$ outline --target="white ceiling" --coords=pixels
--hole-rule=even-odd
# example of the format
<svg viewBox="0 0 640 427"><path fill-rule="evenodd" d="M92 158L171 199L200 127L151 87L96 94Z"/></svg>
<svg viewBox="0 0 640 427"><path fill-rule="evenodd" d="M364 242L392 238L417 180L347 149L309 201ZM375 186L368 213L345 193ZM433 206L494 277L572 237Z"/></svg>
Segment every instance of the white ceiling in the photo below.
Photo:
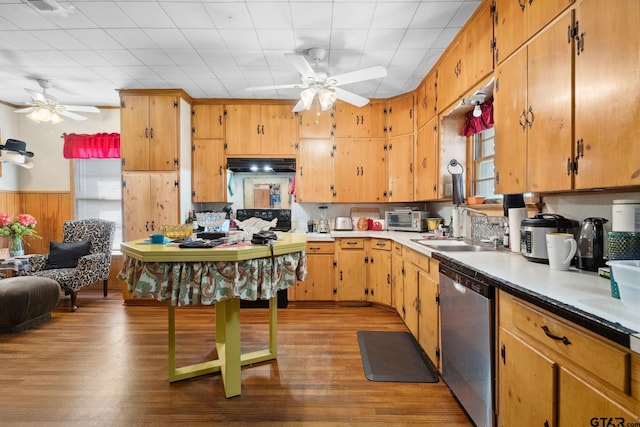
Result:
<svg viewBox="0 0 640 427"><path fill-rule="evenodd" d="M321 47L330 50L319 69L332 75L377 65L385 66L389 72L386 78L348 85L343 88L366 97L386 98L414 90L478 5L481 0L279 0L219 0L101 1L97 0L57 1L63 10L56 12L40 12L27 5L28 0L0 0L0 100L17 106L31 101L24 88L41 90L35 79L48 79L52 86L47 92L64 104L110 106L119 105L117 89L150 88L181 88L194 98L266 98L297 99L299 89L250 93L243 89L252 86L299 83L299 75L282 54L288 52L305 53L310 47Z"/></svg>

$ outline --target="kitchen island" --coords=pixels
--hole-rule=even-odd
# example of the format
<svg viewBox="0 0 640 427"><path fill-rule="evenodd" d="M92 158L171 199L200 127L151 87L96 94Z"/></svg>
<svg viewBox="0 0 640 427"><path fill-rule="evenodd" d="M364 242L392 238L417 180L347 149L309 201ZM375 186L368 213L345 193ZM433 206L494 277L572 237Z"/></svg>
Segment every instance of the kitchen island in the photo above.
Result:
<svg viewBox="0 0 640 427"><path fill-rule="evenodd" d="M168 303L169 354L169 381L172 382L221 371L226 397L240 396L241 381L240 370L242 366L275 359L277 355L277 292L293 285L298 280L304 280L306 275L306 235L298 233L281 233L273 245L260 246L244 244L211 248L179 248L176 243L152 244L143 239L120 244L125 261L118 277L126 282L130 292L137 298L150 298ZM176 367L175 329L175 306L216 305L216 337L217 359L182 367ZM254 301L258 299L269 300L269 348L246 354L240 353L240 299Z"/></svg>

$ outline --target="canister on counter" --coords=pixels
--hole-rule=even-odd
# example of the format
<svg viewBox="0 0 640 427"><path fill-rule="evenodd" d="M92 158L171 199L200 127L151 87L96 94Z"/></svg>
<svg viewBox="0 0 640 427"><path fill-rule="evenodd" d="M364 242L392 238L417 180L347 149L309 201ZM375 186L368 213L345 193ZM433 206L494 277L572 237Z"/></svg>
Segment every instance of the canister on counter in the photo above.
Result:
<svg viewBox="0 0 640 427"><path fill-rule="evenodd" d="M640 200L626 199L613 200L612 211L612 219L611 223L612 231L617 232L640 232Z"/></svg>

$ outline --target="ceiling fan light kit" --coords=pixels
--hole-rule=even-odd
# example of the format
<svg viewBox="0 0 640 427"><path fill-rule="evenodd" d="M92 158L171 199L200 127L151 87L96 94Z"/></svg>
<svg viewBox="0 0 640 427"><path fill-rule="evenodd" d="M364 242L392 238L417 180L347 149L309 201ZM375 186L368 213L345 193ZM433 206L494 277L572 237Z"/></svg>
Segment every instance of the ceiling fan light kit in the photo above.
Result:
<svg viewBox="0 0 640 427"><path fill-rule="evenodd" d="M62 116L79 121L86 120L87 117L74 113L73 111L89 113L97 113L101 110L92 106L82 106L66 105L60 104L56 98L48 94L46 90L52 86L48 80L39 79L38 82L42 89L42 93L26 88L24 89L30 94L32 102L29 107L19 109L14 111L17 113L28 114L27 117L36 122L50 122L55 125L64 120Z"/></svg>
<svg viewBox="0 0 640 427"><path fill-rule="evenodd" d="M361 108L368 103L368 99L338 87L344 85L374 79L386 77L387 71L383 66L376 66L332 76L328 76L326 72L315 70L304 55L284 53L285 59L300 73L301 83L246 88L247 91L275 90L280 89L302 89L298 103L294 106L293 111L298 112L311 109L316 95L318 95L318 103L323 111L330 110L338 99ZM316 67L326 56L326 50L321 48L312 48L307 51L307 55L313 62Z"/></svg>

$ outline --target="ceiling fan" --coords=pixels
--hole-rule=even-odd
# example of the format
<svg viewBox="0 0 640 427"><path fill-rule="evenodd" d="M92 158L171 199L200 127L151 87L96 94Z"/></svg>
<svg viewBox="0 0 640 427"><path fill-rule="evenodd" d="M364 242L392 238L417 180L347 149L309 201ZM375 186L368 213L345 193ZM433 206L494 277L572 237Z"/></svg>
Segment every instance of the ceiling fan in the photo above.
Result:
<svg viewBox="0 0 640 427"><path fill-rule="evenodd" d="M63 105L54 97L46 92L51 87L51 83L47 80L39 79L37 81L42 89L42 93L25 87L25 91L30 95L32 101L29 107L19 109L14 111L17 113L27 114L29 118L37 122L45 122L50 121L54 124L60 123L64 117L79 121L86 120L87 117L74 113L74 111L88 113L97 113L100 111L97 107L89 106Z"/></svg>
<svg viewBox="0 0 640 427"><path fill-rule="evenodd" d="M285 53L285 57L301 75L301 83L255 87L246 88L247 91L254 91L297 88L302 89L298 103L293 107L293 112L297 112L310 109L317 94L319 105L323 111L330 109L338 99L359 107L366 105L369 99L338 87L344 85L384 77L388 74L383 66L375 66L328 77L327 72L315 71L304 55ZM307 56L313 61L315 66L325 58L327 51L321 48L312 48L307 51Z"/></svg>

